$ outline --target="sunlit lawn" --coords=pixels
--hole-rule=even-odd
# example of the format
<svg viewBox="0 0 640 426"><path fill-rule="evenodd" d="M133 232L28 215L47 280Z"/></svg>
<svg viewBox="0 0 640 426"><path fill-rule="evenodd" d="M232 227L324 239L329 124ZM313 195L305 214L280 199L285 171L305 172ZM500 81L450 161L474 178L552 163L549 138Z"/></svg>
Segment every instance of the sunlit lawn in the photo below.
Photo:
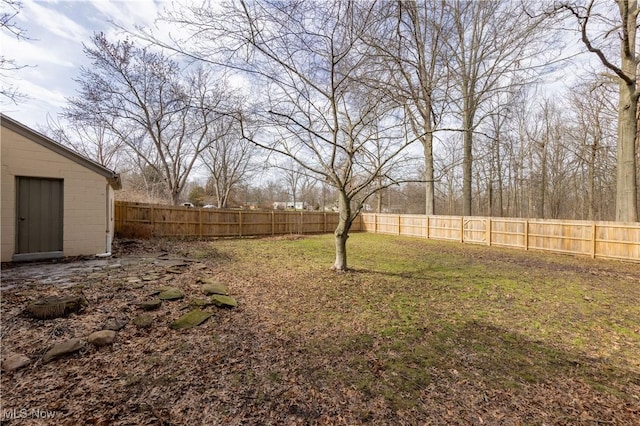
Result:
<svg viewBox="0 0 640 426"><path fill-rule="evenodd" d="M300 337L308 351L340 360L341 368L325 380L351 383L364 393L384 395L395 406L410 406L433 378L434 371L456 379L480 380L488 386L503 389L563 378L576 378L597 389L640 403L638 391L640 364L640 264L596 261L591 259L368 234L353 234L348 242L349 262L352 272L340 274L329 270L333 257L332 236L316 236L300 239L260 239L217 241L211 245L230 257L230 262L220 265L238 280L249 279L264 286L262 309L281 321L279 325L285 332Z"/></svg>

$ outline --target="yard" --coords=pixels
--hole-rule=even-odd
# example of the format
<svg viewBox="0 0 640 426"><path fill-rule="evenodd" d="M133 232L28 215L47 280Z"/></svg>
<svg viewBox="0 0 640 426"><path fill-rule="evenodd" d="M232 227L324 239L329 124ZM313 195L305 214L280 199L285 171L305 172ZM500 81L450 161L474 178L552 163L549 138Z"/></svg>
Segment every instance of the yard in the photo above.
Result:
<svg viewBox="0 0 640 426"><path fill-rule="evenodd" d="M3 267L2 314L2 350L25 354L33 361L27 367L2 375L2 415L7 424L30 424L21 420L11 421L17 410L45 410L56 415L51 424L160 425L233 424L544 425L640 424L640 265L373 234L353 234L348 242L350 273L330 272L334 254L332 235L220 240L209 242L119 241L115 257L86 268L74 269L61 281L27 275L25 266ZM239 305L235 309L205 308L214 315L198 327L179 331L167 326L202 297L199 276L226 283ZM40 358L52 343L96 332L109 317L129 320L112 345L98 348L88 345L74 354L46 363ZM51 320L35 320L22 313L27 303L43 295L82 294L89 304L80 313ZM169 284L184 290L185 297L152 311L153 324L141 329L130 321L140 313L137 302L144 300L159 286ZM29 414L34 425L48 422Z"/></svg>

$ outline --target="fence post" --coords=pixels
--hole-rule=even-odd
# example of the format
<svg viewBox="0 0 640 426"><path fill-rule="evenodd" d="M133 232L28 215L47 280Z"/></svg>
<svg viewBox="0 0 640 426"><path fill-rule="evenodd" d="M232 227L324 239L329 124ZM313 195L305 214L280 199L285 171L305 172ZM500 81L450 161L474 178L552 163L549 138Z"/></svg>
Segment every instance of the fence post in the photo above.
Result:
<svg viewBox="0 0 640 426"><path fill-rule="evenodd" d="M401 216L402 215L398 214L398 235L402 235L401 230Z"/></svg>
<svg viewBox="0 0 640 426"><path fill-rule="evenodd" d="M275 235L275 211L272 210L271 215L271 230L272 235Z"/></svg>
<svg viewBox="0 0 640 426"><path fill-rule="evenodd" d="M597 226L595 222L592 224L592 228L591 247L591 258L595 259L596 255L596 242L597 230Z"/></svg>
<svg viewBox="0 0 640 426"><path fill-rule="evenodd" d="M152 230L155 234L155 210L153 206L151 206L150 211L150 223L152 227Z"/></svg>
<svg viewBox="0 0 640 426"><path fill-rule="evenodd" d="M427 216L426 219L426 238L429 239L430 239L430 216Z"/></svg>
<svg viewBox="0 0 640 426"><path fill-rule="evenodd" d="M529 246L529 221L527 220L525 220L524 225L524 241L525 245L524 249L527 250L528 250Z"/></svg>
<svg viewBox="0 0 640 426"><path fill-rule="evenodd" d="M486 237L487 245L490 246L491 246L491 217L487 217L486 222Z"/></svg>
<svg viewBox="0 0 640 426"><path fill-rule="evenodd" d="M242 237L242 211L239 211L239 237Z"/></svg>
<svg viewBox="0 0 640 426"><path fill-rule="evenodd" d="M378 234L378 213L375 213L374 216L374 233Z"/></svg>
<svg viewBox="0 0 640 426"><path fill-rule="evenodd" d="M460 219L460 242L463 243L464 241L464 216L461 216Z"/></svg>
<svg viewBox="0 0 640 426"><path fill-rule="evenodd" d="M202 229L203 225L202 216L202 208L200 208L199 211L199 237L202 238L203 236Z"/></svg>
<svg viewBox="0 0 640 426"><path fill-rule="evenodd" d="M300 228L299 228L301 236L303 233L304 235L304 214L301 210L300 215Z"/></svg>

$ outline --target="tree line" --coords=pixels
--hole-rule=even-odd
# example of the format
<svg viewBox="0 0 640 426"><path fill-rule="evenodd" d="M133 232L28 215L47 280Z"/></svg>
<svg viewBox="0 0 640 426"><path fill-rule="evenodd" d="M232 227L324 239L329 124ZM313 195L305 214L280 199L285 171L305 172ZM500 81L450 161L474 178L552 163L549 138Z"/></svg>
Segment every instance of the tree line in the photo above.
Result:
<svg viewBox="0 0 640 426"><path fill-rule="evenodd" d="M520 1L326 1L237 1L220 4L213 2L179 4L158 18L181 29L169 42L147 29L140 29L128 39L112 40L98 33L84 46L91 64L78 75L79 93L71 98L61 120L53 126L57 137L112 169L128 164L132 180L174 203L180 202L197 168L206 178L219 206L226 206L236 193L260 186L268 172L284 181L302 177L331 192L341 216L336 233L336 269L346 269L346 242L351 224L363 207L416 213L511 216L638 221L638 48L636 39L638 14L637 0L548 1L533 5ZM560 68L568 66L564 51L574 43L594 61L570 84ZM549 91L549 80L560 76L565 81ZM295 183L288 197L297 197Z"/></svg>

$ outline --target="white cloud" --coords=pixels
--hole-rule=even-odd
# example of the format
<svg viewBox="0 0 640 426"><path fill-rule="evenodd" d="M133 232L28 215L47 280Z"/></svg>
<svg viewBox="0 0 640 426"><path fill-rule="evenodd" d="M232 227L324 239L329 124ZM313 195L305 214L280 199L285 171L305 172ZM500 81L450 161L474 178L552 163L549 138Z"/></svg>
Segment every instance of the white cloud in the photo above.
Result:
<svg viewBox="0 0 640 426"><path fill-rule="evenodd" d="M3 111L31 127L45 124L47 115L56 116L66 104L66 98L74 95L78 85L72 80L78 77L80 65L89 65L89 60L84 56L82 43L90 43L91 36L96 32L112 33L116 31L109 21L132 30L137 25L152 26L162 3L151 0L136 0L116 1L102 0L84 1L68 0L56 1L22 0L23 7L16 19L16 23L25 30L28 39L18 40L0 32L0 51L18 64L28 66L9 74L4 80L16 86L19 91L26 94L28 98L18 105L6 104L0 99ZM122 34L118 34L116 38L122 38Z"/></svg>
<svg viewBox="0 0 640 426"><path fill-rule="evenodd" d="M163 1L158 2L151 0L131 0L117 1L95 1L91 5L111 21L117 26L129 31L134 31L137 26L148 27L153 26L158 15L162 8ZM109 33L119 33L121 29L110 27ZM121 33L117 35L121 38Z"/></svg>
<svg viewBox="0 0 640 426"><path fill-rule="evenodd" d="M29 95L29 99L24 102L17 105L3 105L3 113L4 113L28 126L37 129L41 126L46 124L48 115L55 117L56 115L66 103L64 93L57 89L53 89L27 81L22 81L20 84L20 90Z"/></svg>
<svg viewBox="0 0 640 426"><path fill-rule="evenodd" d="M91 32L55 8L46 6L58 6L60 3L42 2L38 2L31 0L23 1L23 9L19 17L29 23L31 27L38 27L46 30L51 35L74 41L85 40L90 36Z"/></svg>
<svg viewBox="0 0 640 426"><path fill-rule="evenodd" d="M56 88L52 88L36 84L29 81L25 81L21 88L29 93L37 103L43 104L48 106L52 109L60 108L66 105L65 94L64 92Z"/></svg>
<svg viewBox="0 0 640 426"><path fill-rule="evenodd" d="M48 64L58 66L69 67L73 66L73 62L69 60L68 55L61 55L59 48L54 50L49 43L36 40L32 41L23 40L19 40L15 38L5 37L3 33L0 33L0 44L4 53L16 61L17 64L24 65L43 65Z"/></svg>

